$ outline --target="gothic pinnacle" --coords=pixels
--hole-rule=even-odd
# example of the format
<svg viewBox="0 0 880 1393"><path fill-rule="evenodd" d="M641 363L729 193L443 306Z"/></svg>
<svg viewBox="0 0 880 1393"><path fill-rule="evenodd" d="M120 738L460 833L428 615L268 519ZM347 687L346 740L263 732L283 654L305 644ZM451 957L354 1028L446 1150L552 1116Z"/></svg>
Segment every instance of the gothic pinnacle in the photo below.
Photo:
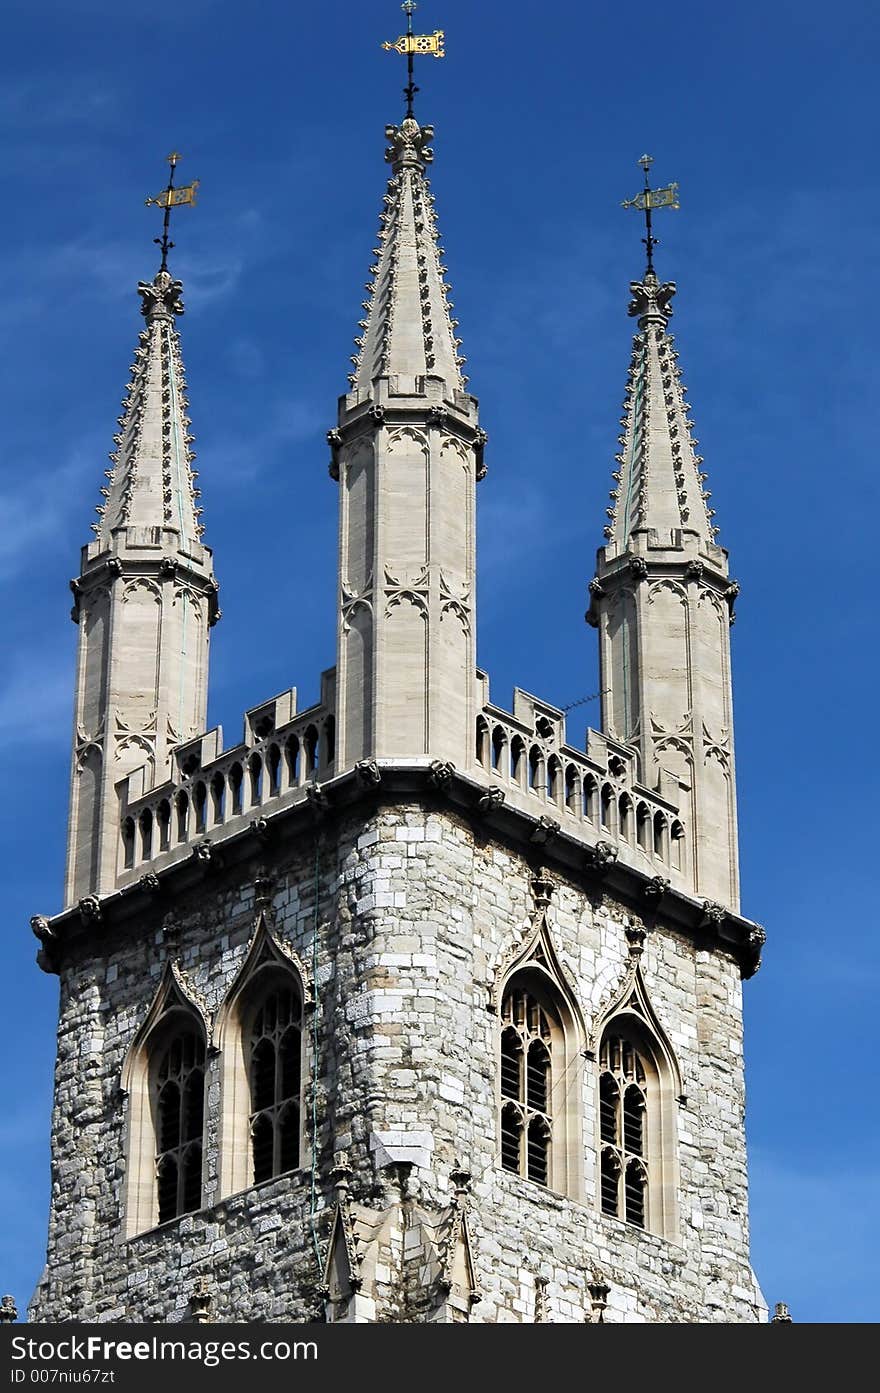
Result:
<svg viewBox="0 0 880 1393"><path fill-rule="evenodd" d="M389 125L385 132L388 144L384 155L392 170L383 200L378 246L374 248L363 318L359 322L349 381L354 391L369 392L374 379L395 374L411 378L438 377L445 380L448 391L463 390L467 381L461 370L465 362L452 313L453 308L436 221L434 199L424 169L433 161L432 129L407 116L399 126Z"/></svg>

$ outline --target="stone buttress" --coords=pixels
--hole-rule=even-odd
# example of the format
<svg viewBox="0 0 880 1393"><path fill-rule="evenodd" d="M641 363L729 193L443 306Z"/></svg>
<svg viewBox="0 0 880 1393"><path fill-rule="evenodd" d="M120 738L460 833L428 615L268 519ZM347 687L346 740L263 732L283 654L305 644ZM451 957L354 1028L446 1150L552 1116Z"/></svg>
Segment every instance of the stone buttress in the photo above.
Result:
<svg viewBox="0 0 880 1393"><path fill-rule="evenodd" d="M71 583L74 597L73 617L79 628L65 904L113 887L120 864L120 819L116 784L138 766L146 766L153 782L169 769L172 746L203 730L206 724L209 627L219 614L210 550L203 544L183 365L175 318L183 312L181 283L164 270L138 288L146 323L136 350L96 525L96 539L82 550L81 575Z"/></svg>
<svg viewBox="0 0 880 1393"><path fill-rule="evenodd" d="M633 345L605 547L600 548L587 618L599 631L603 731L638 750L643 784L658 788L661 770L678 778L683 818L691 830L688 874L696 894L736 909L739 903L739 885L729 632L738 585L729 578L727 553L718 543L695 439L673 339L667 330L675 284L661 284L651 270L641 282L632 282L629 310L639 326Z"/></svg>
<svg viewBox="0 0 880 1393"><path fill-rule="evenodd" d="M337 693L338 769L344 770L363 758L430 757L468 764L475 716L475 482L481 475L484 434L479 427L476 402L465 389L434 212L434 201L425 174L433 131L409 118L386 131L392 175L387 188L349 393L339 400L338 426L328 434L332 450L331 472L340 485Z"/></svg>

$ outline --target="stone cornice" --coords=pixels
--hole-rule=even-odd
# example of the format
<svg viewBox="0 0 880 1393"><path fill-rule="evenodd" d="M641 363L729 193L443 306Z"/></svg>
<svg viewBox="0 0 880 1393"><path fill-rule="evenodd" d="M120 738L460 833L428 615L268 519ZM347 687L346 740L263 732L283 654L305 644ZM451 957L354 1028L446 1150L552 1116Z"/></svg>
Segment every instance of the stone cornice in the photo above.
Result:
<svg viewBox="0 0 880 1393"><path fill-rule="evenodd" d="M362 769L352 769L322 784L309 786L310 796L258 818L259 826L250 824L208 842L223 857L217 875L233 874L251 860L258 865L265 858L265 835L301 837L332 825L331 819L365 800L393 805L426 799L472 821L479 837L496 836L532 860L538 843L542 866L560 871L587 892L617 895L644 911L646 900L656 912L658 901L656 879L609 854L602 839L588 847L561 828L550 837L541 836L541 818L525 812L505 800L503 793L450 766L396 760L375 762L379 777L365 778ZM73 945L88 935L111 941L115 929L141 913L153 895L179 895L204 886L204 866L193 854L150 870L150 874L97 900L94 906L73 905L53 917L34 916L31 923L42 945L36 961L45 972L60 973L65 943ZM735 958L745 979L757 970L765 937L762 927L734 912L664 884L662 891L663 922L706 948L725 950Z"/></svg>
<svg viewBox="0 0 880 1393"><path fill-rule="evenodd" d="M71 618L78 623L80 602L89 591L102 586L110 586L115 580L130 581L146 578L156 580L175 580L187 585L208 600L208 622L211 627L222 617L218 599L220 587L210 568L210 554L202 567L194 559L171 555L158 549L154 557L122 558L108 551L84 566L80 575L69 582L74 601L71 611Z"/></svg>

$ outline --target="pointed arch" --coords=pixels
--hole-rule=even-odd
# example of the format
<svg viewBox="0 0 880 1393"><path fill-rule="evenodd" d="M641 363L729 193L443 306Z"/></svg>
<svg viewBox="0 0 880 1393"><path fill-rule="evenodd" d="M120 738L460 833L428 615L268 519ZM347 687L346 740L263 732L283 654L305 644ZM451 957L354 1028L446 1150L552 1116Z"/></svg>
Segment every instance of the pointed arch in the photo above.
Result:
<svg viewBox="0 0 880 1393"><path fill-rule="evenodd" d="M681 1072L674 1049L651 1002L638 958L633 960L616 995L597 1020L591 1040L596 1076L596 1107L599 1120L599 1160L596 1203L602 1213L660 1234L671 1241L679 1241L678 1206L677 1103L682 1097Z"/></svg>
<svg viewBox="0 0 880 1393"><path fill-rule="evenodd" d="M220 1062L219 1170L220 1196L229 1195L301 1165L304 1142L302 1101L304 1070L303 1032L304 1012L314 1004L310 973L294 950L276 938L270 930L265 914L261 911L243 961L218 1014L215 1036Z"/></svg>
<svg viewBox="0 0 880 1393"><path fill-rule="evenodd" d="M489 1004L499 1017L497 1093L498 1158L501 1168L578 1200L582 1191L582 1131L581 1124L582 1060L586 1034L584 1019L576 993L558 957L544 908L538 910L523 941L507 950L496 972Z"/></svg>
<svg viewBox="0 0 880 1393"><path fill-rule="evenodd" d="M120 1081L128 1100L123 1191L123 1227L127 1238L179 1215L201 1207L203 1187L203 1133L206 1059L211 1020L174 963L168 962L165 967L153 1000L127 1051Z"/></svg>

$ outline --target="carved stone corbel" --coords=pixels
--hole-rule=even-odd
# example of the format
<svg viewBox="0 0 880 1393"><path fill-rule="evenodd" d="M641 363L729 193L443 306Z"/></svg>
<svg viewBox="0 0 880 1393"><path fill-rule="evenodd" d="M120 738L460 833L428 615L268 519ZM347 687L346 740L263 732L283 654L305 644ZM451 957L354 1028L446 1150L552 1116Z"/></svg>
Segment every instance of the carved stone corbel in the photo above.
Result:
<svg viewBox="0 0 880 1393"><path fill-rule="evenodd" d="M212 1319L211 1311L212 1297L207 1279L200 1276L196 1281L190 1296L189 1306L190 1310L190 1318L193 1323L210 1323Z"/></svg>
<svg viewBox="0 0 880 1393"><path fill-rule="evenodd" d="M587 1288L590 1298L591 1310L584 1323L605 1323L604 1315L607 1305L610 1286L602 1272L598 1269L587 1274Z"/></svg>
<svg viewBox="0 0 880 1393"><path fill-rule="evenodd" d="M380 768L375 760L364 759L355 763L354 770L357 780L362 786L370 788L377 788L381 785L382 777Z"/></svg>
<svg viewBox="0 0 880 1393"><path fill-rule="evenodd" d="M645 925L639 919L633 919L626 925L625 934L628 945L628 951L631 959L636 961L642 956L646 935Z"/></svg>
<svg viewBox="0 0 880 1393"><path fill-rule="evenodd" d="M223 859L220 853L208 839L202 839L192 847L192 858L201 868L204 872L222 870Z"/></svg>
<svg viewBox="0 0 880 1393"><path fill-rule="evenodd" d="M767 940L767 935L764 927L756 923L749 932L747 944L748 944L746 961L743 971L743 976L747 978L751 977L759 970L761 963L762 950Z"/></svg>
<svg viewBox="0 0 880 1393"><path fill-rule="evenodd" d="M47 947L57 941L57 934L46 917L41 915L35 915L30 918L30 926L34 935L43 946Z"/></svg>
<svg viewBox="0 0 880 1393"><path fill-rule="evenodd" d="M530 883L536 909L540 911L545 909L550 903L555 886L555 884L550 875L541 867L532 877Z"/></svg>
<svg viewBox="0 0 880 1393"><path fill-rule="evenodd" d="M649 880L642 888L642 892L644 896L655 909L658 905L669 887L670 883L669 879L660 875L656 875Z"/></svg>
<svg viewBox="0 0 880 1393"><path fill-rule="evenodd" d="M317 780L306 785L306 797L316 816L322 816L329 810L330 804L328 796L322 785Z"/></svg>
<svg viewBox="0 0 880 1393"><path fill-rule="evenodd" d="M102 909L100 899L95 895L88 895L79 900L78 905L81 921L86 925L91 924L95 925L100 923L102 916Z"/></svg>
<svg viewBox="0 0 880 1393"><path fill-rule="evenodd" d="M533 844L542 845L550 841L561 832L561 824L555 819L542 814L529 839Z"/></svg>
<svg viewBox="0 0 880 1393"><path fill-rule="evenodd" d="M448 790L456 768L451 762L436 760L430 765L429 774L429 782L436 788L442 791Z"/></svg>
<svg viewBox="0 0 880 1393"><path fill-rule="evenodd" d="M259 908L266 908L271 902L274 889L274 878L264 873L257 876L254 881L254 894L255 906Z"/></svg>
<svg viewBox="0 0 880 1393"><path fill-rule="evenodd" d="M326 435L326 439L331 451L331 457L328 468L329 475L334 480L338 482L340 478L339 456L339 452L342 441L342 436L338 429L334 428L327 431Z"/></svg>
<svg viewBox="0 0 880 1393"><path fill-rule="evenodd" d="M273 831L272 825L264 815L255 819L250 822L250 831L263 842L268 842L272 839Z"/></svg>
<svg viewBox="0 0 880 1393"><path fill-rule="evenodd" d="M180 926L173 914L169 912L164 917L162 921L161 929L163 940L167 946L173 949L178 944L180 933Z"/></svg>
<svg viewBox="0 0 880 1393"><path fill-rule="evenodd" d="M536 1272L534 1275L535 1297L534 1323L547 1323L548 1316L547 1291L549 1280L546 1276Z"/></svg>
<svg viewBox="0 0 880 1393"><path fill-rule="evenodd" d="M585 860L588 868L601 875L606 873L614 865L618 858L618 849L608 842L603 840L596 843L595 847L587 849Z"/></svg>
<svg viewBox="0 0 880 1393"><path fill-rule="evenodd" d="M501 788L494 786L484 792L477 801L477 810L484 816L488 815L502 807L505 801L505 793Z"/></svg>
<svg viewBox="0 0 880 1393"><path fill-rule="evenodd" d="M720 928L726 916L726 911L724 907L716 902L709 900L705 900L703 904L703 917L701 921L701 927L711 927L717 932Z"/></svg>

